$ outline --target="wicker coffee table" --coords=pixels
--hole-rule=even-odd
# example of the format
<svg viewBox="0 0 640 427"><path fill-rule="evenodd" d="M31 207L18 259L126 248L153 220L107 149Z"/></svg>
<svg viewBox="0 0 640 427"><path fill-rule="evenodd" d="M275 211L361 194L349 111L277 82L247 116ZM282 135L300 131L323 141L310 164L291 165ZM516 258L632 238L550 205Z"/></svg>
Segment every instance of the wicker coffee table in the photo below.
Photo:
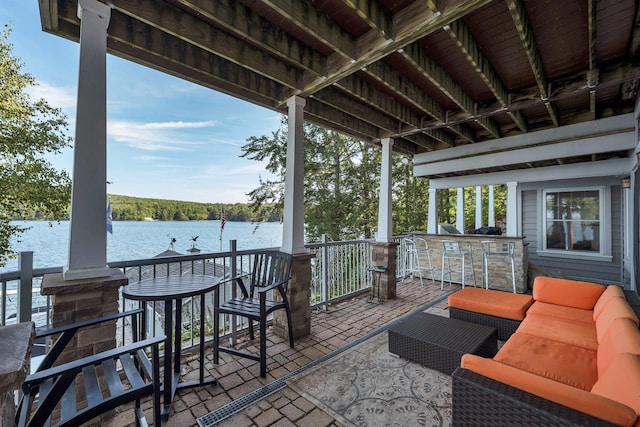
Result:
<svg viewBox="0 0 640 427"><path fill-rule="evenodd" d="M485 357L493 357L497 352L497 337L495 328L422 312L413 315L391 326L388 331L389 345L389 352L399 356L422 364L428 367L449 375L460 365L460 361L463 354L470 353Z"/></svg>

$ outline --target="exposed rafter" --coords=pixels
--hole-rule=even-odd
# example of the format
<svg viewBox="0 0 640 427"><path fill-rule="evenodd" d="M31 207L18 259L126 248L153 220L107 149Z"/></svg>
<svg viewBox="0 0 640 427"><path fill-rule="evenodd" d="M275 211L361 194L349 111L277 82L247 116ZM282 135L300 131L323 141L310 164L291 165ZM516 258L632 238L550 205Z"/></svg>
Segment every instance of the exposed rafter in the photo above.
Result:
<svg viewBox="0 0 640 427"><path fill-rule="evenodd" d="M401 54L419 70L426 77L461 108L467 114L481 125L491 134L495 137L500 137L499 127L492 120L485 117L479 117L476 115L477 111L477 106L470 96L466 94L460 85L457 84L444 69L428 56L418 44L414 43L405 47Z"/></svg>
<svg viewBox="0 0 640 427"><path fill-rule="evenodd" d="M559 126L558 114L554 106L549 99L549 87L541 56L525 9L522 0L506 0L510 12L532 70L540 92L540 95L555 126Z"/></svg>
<svg viewBox="0 0 640 427"><path fill-rule="evenodd" d="M304 97L321 89L360 69L421 38L440 28L444 25L463 16L471 11L481 7L492 0L450 0L445 10L440 12L434 12L419 2L415 2L394 15L392 20L393 34L385 34L368 32L356 40L357 58L348 59L336 53L331 55L328 59L327 73L319 78L306 74L301 91L292 93Z"/></svg>
<svg viewBox="0 0 640 427"><path fill-rule="evenodd" d="M458 20L443 28L451 38L455 40L456 44L463 52L466 58L487 85L501 105L516 124L523 132L527 132L527 127L525 119L519 111L511 111L508 109L509 105L509 95L504 85L489 62L484 55L467 27L462 20Z"/></svg>
<svg viewBox="0 0 640 427"><path fill-rule="evenodd" d="M416 85L411 82L402 76L385 61L379 61L368 66L364 71L371 77L377 80L379 84L383 85L390 89L407 103L433 117L440 122L444 122L446 114L443 108ZM468 142L475 142L473 133L470 129L464 126L454 126L449 129L454 132Z"/></svg>
<svg viewBox="0 0 640 427"><path fill-rule="evenodd" d="M255 72L269 77L291 88L298 88L302 78L302 72L286 63L271 56L264 55L262 51L249 45L234 37L211 26L191 15L183 13L178 9L153 1L111 0L116 10L184 41L215 54Z"/></svg>
<svg viewBox="0 0 640 427"><path fill-rule="evenodd" d="M252 43L280 59L301 67L307 71L322 75L326 66L326 57L320 54L279 29L270 25L266 19L253 12L239 2L227 0L173 0L181 9L189 12L193 15L205 18L236 37L238 39Z"/></svg>

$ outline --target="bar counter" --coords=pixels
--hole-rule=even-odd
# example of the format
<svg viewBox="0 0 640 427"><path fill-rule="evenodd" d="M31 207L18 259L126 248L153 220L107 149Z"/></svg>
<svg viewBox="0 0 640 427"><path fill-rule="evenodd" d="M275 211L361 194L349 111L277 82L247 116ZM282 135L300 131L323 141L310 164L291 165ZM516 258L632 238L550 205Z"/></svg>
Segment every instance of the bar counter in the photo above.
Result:
<svg viewBox="0 0 640 427"><path fill-rule="evenodd" d="M514 253L515 261L515 280L517 293L525 293L527 289L527 281L528 261L526 245L523 237L511 237L500 235L462 234L429 234L416 232L409 235L426 239L434 271L435 280L439 283L442 276L442 266L443 240L452 240L459 241L461 249L465 249L469 243L471 245L474 269L477 288L483 286L482 253L481 242L490 240L501 241L512 241L516 244ZM491 258L489 262L489 288L511 292L513 288L511 280L511 267L508 258L502 259ZM420 262L422 266L427 265L426 255L420 255ZM460 283L460 275L453 273L453 282ZM470 277L466 279L466 286L473 286L473 281ZM459 263L453 268L459 270ZM448 280L445 280L445 287L448 286Z"/></svg>

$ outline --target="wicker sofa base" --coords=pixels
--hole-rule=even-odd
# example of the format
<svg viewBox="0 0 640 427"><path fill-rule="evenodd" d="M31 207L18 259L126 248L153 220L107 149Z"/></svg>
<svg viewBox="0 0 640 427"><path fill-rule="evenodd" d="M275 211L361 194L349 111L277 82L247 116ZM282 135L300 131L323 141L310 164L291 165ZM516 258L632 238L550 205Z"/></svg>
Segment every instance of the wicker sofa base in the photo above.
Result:
<svg viewBox="0 0 640 427"><path fill-rule="evenodd" d="M449 375L460 365L461 358L465 353L470 353L485 357L493 357L497 352L497 342L495 329L493 328L427 313L417 313L391 326L388 331L389 343L389 352Z"/></svg>
<svg viewBox="0 0 640 427"><path fill-rule="evenodd" d="M544 425L563 426L612 426L605 421L545 399L483 376L462 368L457 368L452 375L452 425L457 426L540 426Z"/></svg>
<svg viewBox="0 0 640 427"><path fill-rule="evenodd" d="M450 317L456 319L487 326L495 328L497 331L497 339L505 341L513 334L520 324L522 322L514 320L493 316L452 307L449 307Z"/></svg>

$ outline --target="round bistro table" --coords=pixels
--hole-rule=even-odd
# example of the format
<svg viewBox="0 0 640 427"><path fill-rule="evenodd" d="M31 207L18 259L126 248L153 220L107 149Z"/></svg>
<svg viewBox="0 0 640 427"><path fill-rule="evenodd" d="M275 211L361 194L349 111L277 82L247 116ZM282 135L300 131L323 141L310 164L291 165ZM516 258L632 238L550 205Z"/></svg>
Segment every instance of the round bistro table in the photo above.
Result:
<svg viewBox="0 0 640 427"><path fill-rule="evenodd" d="M124 287L122 293L125 298L144 302L163 301L165 306L165 333L167 337L164 352L163 407L161 413L163 420L167 420L170 412L173 398L178 389L217 383L217 380L213 377L204 378L204 345L205 335L203 330L205 318L205 294L213 290L221 280L217 277L193 274L186 275L161 277L143 280ZM199 365L199 380L179 383L180 375L181 352L182 298L200 296L200 322L201 328L199 348L200 352ZM174 360L172 365L172 345L175 346ZM175 327L173 344L170 331ZM146 325L146 320L143 324L143 336ZM173 320L173 314L175 308L175 324Z"/></svg>

